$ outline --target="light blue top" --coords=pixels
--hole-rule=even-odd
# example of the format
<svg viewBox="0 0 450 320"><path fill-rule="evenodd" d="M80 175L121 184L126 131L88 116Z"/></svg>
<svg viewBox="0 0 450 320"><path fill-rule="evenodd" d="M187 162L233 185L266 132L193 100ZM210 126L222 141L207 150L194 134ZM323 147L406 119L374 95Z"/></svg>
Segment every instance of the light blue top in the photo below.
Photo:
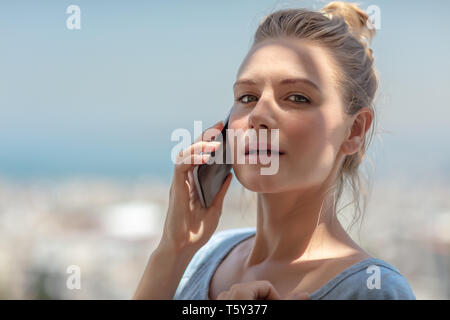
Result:
<svg viewBox="0 0 450 320"><path fill-rule="evenodd" d="M408 282L402 275L397 268L380 259L374 258L368 258L353 265L341 272L319 289L309 294L311 300L323 299L334 300L352 300L356 299L369 300L415 300L416 298ZM256 228L238 228L216 232L201 249L197 251L188 265L180 281L174 296L173 300L209 300L208 293L210 280L219 264L232 249L239 243L252 236L256 233Z"/></svg>

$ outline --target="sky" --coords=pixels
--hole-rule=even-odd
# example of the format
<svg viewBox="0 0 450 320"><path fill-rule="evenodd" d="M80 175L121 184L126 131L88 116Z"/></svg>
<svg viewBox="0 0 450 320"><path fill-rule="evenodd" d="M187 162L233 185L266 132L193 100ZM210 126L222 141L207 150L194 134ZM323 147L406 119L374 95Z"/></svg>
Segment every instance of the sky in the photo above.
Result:
<svg viewBox="0 0 450 320"><path fill-rule="evenodd" d="M180 127L193 132L194 120L202 120L205 128L224 118L233 102L232 88L238 68L250 48L253 34L260 20L272 11L289 7L321 8L329 1L274 1L264 0L224 1L89 1L85 0L31 1L0 1L0 177L11 179L58 178L76 176L101 176L131 179L142 176L168 177L172 174L171 149L178 143L170 140L171 132ZM397 1L359 1L360 7L365 9L372 5L380 7L381 25L372 44L381 87L376 102L378 132L367 154L374 160L378 176L385 177L401 174L416 179L432 176L450 178L450 151L448 139L450 135L450 62L448 58L450 22L447 16L450 8L449 1ZM68 5L77 4L81 10L81 30L69 30L66 25Z"/></svg>

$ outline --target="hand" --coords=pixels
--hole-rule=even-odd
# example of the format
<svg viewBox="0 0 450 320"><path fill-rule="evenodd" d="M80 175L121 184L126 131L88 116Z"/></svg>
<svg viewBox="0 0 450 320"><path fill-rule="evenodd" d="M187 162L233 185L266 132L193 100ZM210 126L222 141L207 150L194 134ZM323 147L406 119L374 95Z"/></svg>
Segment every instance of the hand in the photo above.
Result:
<svg viewBox="0 0 450 320"><path fill-rule="evenodd" d="M216 300L309 300L310 298L307 292L302 291L294 290L282 298L270 282L266 280L259 280L257 281L235 284L231 286L230 290L222 292L218 295Z"/></svg>
<svg viewBox="0 0 450 320"><path fill-rule="evenodd" d="M220 146L220 142L213 141L212 135L219 134L223 128L224 124L220 121L210 128L206 130L188 147L178 154L176 161L172 183L170 188L169 201L169 205L164 227L163 233L159 247L169 247L177 252L187 249L195 251L202 247L210 238L216 229L222 211L222 207L224 198L232 179L232 175L230 172L210 207L206 208L202 206L194 184L193 171L195 166L207 162L209 155L200 153L211 152L215 150ZM207 131L214 128L216 132ZM212 137L207 138L208 135Z"/></svg>

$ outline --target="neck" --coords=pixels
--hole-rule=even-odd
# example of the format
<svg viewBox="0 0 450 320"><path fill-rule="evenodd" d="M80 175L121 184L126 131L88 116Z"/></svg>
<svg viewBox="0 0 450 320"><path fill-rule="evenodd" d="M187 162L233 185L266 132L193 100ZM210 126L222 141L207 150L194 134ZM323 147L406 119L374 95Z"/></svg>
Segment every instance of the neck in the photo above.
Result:
<svg viewBox="0 0 450 320"><path fill-rule="evenodd" d="M335 210L333 202L334 198L321 188L307 191L293 191L278 193L259 193L257 200L257 226L253 246L245 264L246 269L261 264L274 262L279 263L289 263L321 259L330 254L326 244L337 238L343 239L348 236L335 216Z"/></svg>

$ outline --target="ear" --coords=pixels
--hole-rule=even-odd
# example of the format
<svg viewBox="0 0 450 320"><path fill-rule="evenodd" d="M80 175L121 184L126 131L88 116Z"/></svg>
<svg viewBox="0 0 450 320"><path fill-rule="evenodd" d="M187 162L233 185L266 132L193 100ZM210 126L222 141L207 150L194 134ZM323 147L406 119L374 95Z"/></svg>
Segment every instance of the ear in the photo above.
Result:
<svg viewBox="0 0 450 320"><path fill-rule="evenodd" d="M346 138L343 143L341 147L343 153L347 155L351 155L359 151L362 146L364 142L366 132L367 132L371 125L373 120L373 111L368 107L363 107L354 115L350 117L349 121L349 125L347 129L347 133Z"/></svg>

